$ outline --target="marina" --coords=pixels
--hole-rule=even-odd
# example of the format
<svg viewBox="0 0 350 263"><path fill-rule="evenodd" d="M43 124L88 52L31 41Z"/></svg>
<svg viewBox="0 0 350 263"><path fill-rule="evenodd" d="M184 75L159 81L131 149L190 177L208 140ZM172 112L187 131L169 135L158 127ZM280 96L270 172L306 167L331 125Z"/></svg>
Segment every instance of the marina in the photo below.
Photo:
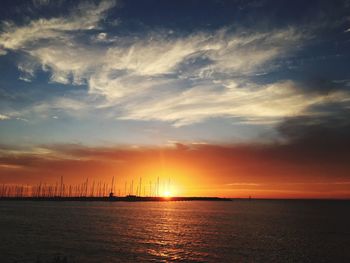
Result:
<svg viewBox="0 0 350 263"><path fill-rule="evenodd" d="M125 181L123 195L120 187L117 187L115 177L112 177L110 184L102 181L93 181L89 185L89 178L79 184L66 184L62 175L59 182L54 184L40 183L37 185L10 185L4 184L0 186L0 200L11 201L19 200L20 201L103 201L114 202L118 201L135 202L143 202L182 201L229 201L233 200L229 198L213 197L199 197L193 196L189 197L177 196L172 196L172 189L170 179L161 181L159 177L153 185L151 180L147 185L142 183L142 179L141 176L135 190L134 183L134 179L129 182ZM116 196L115 192L119 193Z"/></svg>

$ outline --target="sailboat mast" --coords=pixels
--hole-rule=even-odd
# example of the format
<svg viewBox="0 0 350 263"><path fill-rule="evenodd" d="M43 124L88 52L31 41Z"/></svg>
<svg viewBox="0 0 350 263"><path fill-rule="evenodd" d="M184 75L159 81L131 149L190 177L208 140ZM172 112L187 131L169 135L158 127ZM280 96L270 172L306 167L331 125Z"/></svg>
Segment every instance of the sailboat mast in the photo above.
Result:
<svg viewBox="0 0 350 263"><path fill-rule="evenodd" d="M110 193L114 193L113 192L114 188L113 190L114 186L114 175L112 178L112 181Z"/></svg>

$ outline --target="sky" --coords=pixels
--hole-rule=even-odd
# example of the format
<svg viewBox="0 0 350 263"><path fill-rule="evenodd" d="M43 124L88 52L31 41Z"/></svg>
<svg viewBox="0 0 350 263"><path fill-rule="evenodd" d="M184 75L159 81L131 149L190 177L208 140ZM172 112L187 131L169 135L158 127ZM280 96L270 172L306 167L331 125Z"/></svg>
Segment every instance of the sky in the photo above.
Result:
<svg viewBox="0 0 350 263"><path fill-rule="evenodd" d="M147 1L125 0L83 1L61 0L35 0L29 1L5 0L1 2L0 15L0 183L21 184L54 183L63 175L66 182L75 183L90 178L109 180L112 175L117 177L117 185L141 177L154 182L159 175L164 182L171 177L174 194L239 197L290 198L350 198L350 0L324 1L211 0Z"/></svg>

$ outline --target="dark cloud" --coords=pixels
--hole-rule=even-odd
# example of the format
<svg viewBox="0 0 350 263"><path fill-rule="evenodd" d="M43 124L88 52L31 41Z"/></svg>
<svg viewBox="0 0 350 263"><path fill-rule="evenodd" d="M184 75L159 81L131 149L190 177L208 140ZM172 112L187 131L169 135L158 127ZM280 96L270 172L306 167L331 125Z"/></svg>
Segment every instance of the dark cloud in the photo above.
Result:
<svg viewBox="0 0 350 263"><path fill-rule="evenodd" d="M301 86L304 92L316 92L322 94L328 94L335 91L343 90L347 90L350 88L346 86L346 83L341 82L332 80L328 78L320 76L312 78L307 78Z"/></svg>
<svg viewBox="0 0 350 263"><path fill-rule="evenodd" d="M286 149L291 153L293 152L303 158L307 158L312 159L316 162L342 163L350 168L350 109L346 104L336 103L314 107L310 110L309 115L289 118L279 125L278 130L283 137L287 140L287 144Z"/></svg>

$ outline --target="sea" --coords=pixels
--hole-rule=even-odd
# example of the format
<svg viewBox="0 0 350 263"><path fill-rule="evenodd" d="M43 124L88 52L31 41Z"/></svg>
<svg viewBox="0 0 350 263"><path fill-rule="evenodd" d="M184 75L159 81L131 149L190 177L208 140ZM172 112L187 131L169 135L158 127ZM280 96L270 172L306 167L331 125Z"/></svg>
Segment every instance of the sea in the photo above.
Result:
<svg viewBox="0 0 350 263"><path fill-rule="evenodd" d="M230 202L200 201L160 202L130 202L16 201L0 201L0 262L61 263L81 262L85 263L140 262L318 262L350 262L350 201L282 200L235 200Z"/></svg>

